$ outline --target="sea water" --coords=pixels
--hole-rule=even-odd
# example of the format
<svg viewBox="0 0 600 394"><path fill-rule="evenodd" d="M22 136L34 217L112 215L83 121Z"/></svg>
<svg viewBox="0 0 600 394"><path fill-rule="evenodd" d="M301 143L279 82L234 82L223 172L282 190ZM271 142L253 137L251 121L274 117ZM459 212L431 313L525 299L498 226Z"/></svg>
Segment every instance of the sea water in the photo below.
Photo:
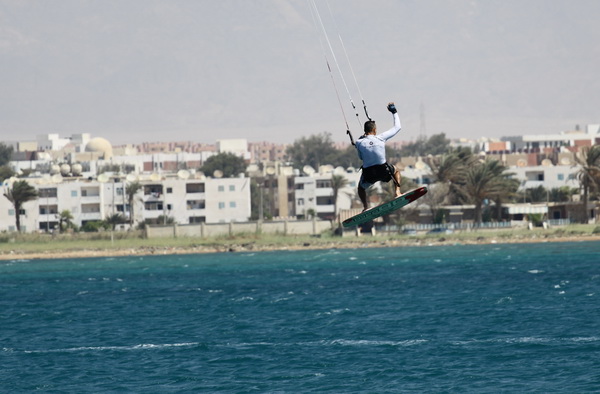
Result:
<svg viewBox="0 0 600 394"><path fill-rule="evenodd" d="M208 392L212 393L401 392L592 392L600 389L600 242L374 248L237 253L0 262L0 391L4 392Z"/></svg>

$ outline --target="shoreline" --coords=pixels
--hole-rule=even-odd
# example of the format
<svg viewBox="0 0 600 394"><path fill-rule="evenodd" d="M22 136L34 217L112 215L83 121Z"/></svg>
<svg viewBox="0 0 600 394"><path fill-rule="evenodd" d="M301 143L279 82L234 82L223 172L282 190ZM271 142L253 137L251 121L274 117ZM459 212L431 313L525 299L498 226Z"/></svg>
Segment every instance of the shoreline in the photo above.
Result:
<svg viewBox="0 0 600 394"><path fill-rule="evenodd" d="M482 234L475 238L464 239L457 236L396 238L385 238L367 235L354 238L332 238L324 239L318 238L307 240L281 237L282 241L275 243L263 243L245 239L236 239L203 245L120 247L94 248L92 240L90 248L80 249L69 249L67 245L61 250L20 251L16 250L0 251L0 261L37 260L51 260L85 258L137 256L173 255L184 254L237 253L280 251L309 250L394 247L424 247L456 245L496 245L522 243L589 242L600 241L600 234L565 235L549 234L532 234L528 236L522 236L516 235L507 237Z"/></svg>

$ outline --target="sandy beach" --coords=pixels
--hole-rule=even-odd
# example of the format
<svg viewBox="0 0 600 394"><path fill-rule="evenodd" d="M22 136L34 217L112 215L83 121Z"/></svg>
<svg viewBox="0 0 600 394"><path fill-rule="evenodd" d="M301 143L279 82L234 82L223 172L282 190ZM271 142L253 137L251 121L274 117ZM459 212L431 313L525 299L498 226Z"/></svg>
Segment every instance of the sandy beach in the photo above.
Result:
<svg viewBox="0 0 600 394"><path fill-rule="evenodd" d="M528 233L517 232L513 233L483 232L466 236L460 233L440 236L370 236L366 235L359 237L300 237L286 236L260 238L234 237L200 243L190 239L186 242L160 242L156 240L147 240L140 245L127 245L132 242L123 242L116 244L101 242L95 240L85 241L83 245L71 245L66 240L52 247L40 245L35 250L31 250L31 244L25 247L18 244L10 245L4 244L0 250L0 260L22 260L57 259L133 256L214 253L257 252L270 251L325 249L341 249L387 247L405 247L480 244L497 245L512 243L571 242L581 242L600 241L600 234L585 233L577 234L562 231L554 232L534 232Z"/></svg>

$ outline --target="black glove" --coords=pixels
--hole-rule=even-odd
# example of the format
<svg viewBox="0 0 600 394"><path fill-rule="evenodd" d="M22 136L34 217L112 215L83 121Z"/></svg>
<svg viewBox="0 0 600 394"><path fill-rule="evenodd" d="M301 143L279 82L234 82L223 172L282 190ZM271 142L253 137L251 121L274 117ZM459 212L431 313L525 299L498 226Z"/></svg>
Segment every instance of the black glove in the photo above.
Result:
<svg viewBox="0 0 600 394"><path fill-rule="evenodd" d="M389 105L388 103L387 109L393 114L397 113L397 110L394 103L390 103Z"/></svg>

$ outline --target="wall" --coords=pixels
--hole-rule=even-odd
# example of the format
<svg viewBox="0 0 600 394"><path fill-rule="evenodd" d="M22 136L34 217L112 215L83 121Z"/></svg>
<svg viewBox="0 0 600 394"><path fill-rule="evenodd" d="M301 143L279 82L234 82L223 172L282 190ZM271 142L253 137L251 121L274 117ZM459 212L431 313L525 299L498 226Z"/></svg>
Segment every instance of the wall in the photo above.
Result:
<svg viewBox="0 0 600 394"><path fill-rule="evenodd" d="M146 231L147 238L173 237L211 237L229 235L255 233L270 234L295 235L315 235L331 229L331 221L307 220L305 221L286 221L252 222L239 223L239 222L208 224L204 223L187 225L147 226Z"/></svg>

